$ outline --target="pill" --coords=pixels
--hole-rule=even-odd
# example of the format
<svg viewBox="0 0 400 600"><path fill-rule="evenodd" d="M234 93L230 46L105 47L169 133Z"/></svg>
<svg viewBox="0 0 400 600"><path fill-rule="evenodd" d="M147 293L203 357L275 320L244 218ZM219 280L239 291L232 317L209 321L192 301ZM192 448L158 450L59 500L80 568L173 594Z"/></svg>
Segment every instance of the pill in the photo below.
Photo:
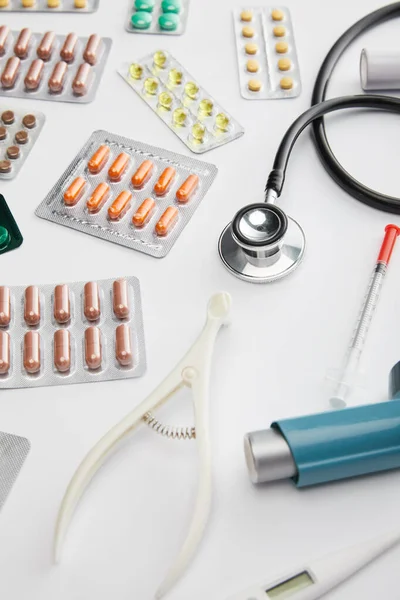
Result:
<svg viewBox="0 0 400 600"><path fill-rule="evenodd" d="M230 123L230 118L225 113L221 112L216 115L215 124L217 129L218 129L224 132L228 130Z"/></svg>
<svg viewBox="0 0 400 600"><path fill-rule="evenodd" d="M64 285L57 285L54 290L54 318L57 323L62 324L69 322L71 318L70 297L69 293L69 289L67 285L63 284Z"/></svg>
<svg viewBox="0 0 400 600"><path fill-rule="evenodd" d="M286 42L277 42L275 46L275 48L276 52L280 54L284 54L288 52L288 43Z"/></svg>
<svg viewBox="0 0 400 600"><path fill-rule="evenodd" d="M119 319L123 319L129 317L130 311L129 302L129 298L127 282L125 279L120 279L113 282L113 309L115 316Z"/></svg>
<svg viewBox="0 0 400 600"><path fill-rule="evenodd" d="M22 121L24 126L29 129L33 129L36 125L36 117L32 114L28 114L26 115L25 115Z"/></svg>
<svg viewBox="0 0 400 600"><path fill-rule="evenodd" d="M7 138L7 130L4 126L0 126L0 141L2 141Z"/></svg>
<svg viewBox="0 0 400 600"><path fill-rule="evenodd" d="M162 108L168 110L170 110L173 103L173 99L172 95L168 92L166 91L162 91L158 98L158 105Z"/></svg>
<svg viewBox="0 0 400 600"><path fill-rule="evenodd" d="M293 79L289 77L285 77L280 80L280 85L281 89L288 90L292 89L293 87Z"/></svg>
<svg viewBox="0 0 400 600"><path fill-rule="evenodd" d="M148 29L151 25L152 21L152 15L145 11L139 11L135 12L131 18L131 24L134 29L144 30Z"/></svg>
<svg viewBox="0 0 400 600"><path fill-rule="evenodd" d="M9 147L8 147L6 153L7 151L7 157L12 160L17 160L20 156L20 150L18 146L14 145L13 145Z"/></svg>
<svg viewBox="0 0 400 600"><path fill-rule="evenodd" d="M32 61L32 62L30 67L24 80L25 88L29 90L36 90L39 86L42 78L44 66L44 61L40 59L36 59Z"/></svg>
<svg viewBox="0 0 400 600"><path fill-rule="evenodd" d="M50 31L45 33L37 49L37 56L44 61L48 61L51 57L52 52L55 38L55 33L52 31Z"/></svg>
<svg viewBox="0 0 400 600"><path fill-rule="evenodd" d="M200 100L198 111L199 116L210 116L212 113L214 105L212 100L207 98Z"/></svg>
<svg viewBox="0 0 400 600"><path fill-rule="evenodd" d="M24 145L29 141L29 137L28 133L24 130L20 130L22 131L18 131L15 135L15 141L17 144Z"/></svg>
<svg viewBox="0 0 400 600"><path fill-rule="evenodd" d="M40 336L38 332L34 331L29 331L24 335L23 352L23 365L25 369L29 374L33 374L37 373L40 369L41 365L41 351Z"/></svg>
<svg viewBox="0 0 400 600"><path fill-rule="evenodd" d="M246 64L246 70L251 73L255 73L258 72L259 68L259 64L257 60L253 59L249 59Z"/></svg>
<svg viewBox="0 0 400 600"><path fill-rule="evenodd" d="M98 185L95 189L92 194L87 201L86 205L89 213L94 214L100 211L100 210L105 203L109 196L110 188L107 183L103 182Z"/></svg>
<svg viewBox="0 0 400 600"><path fill-rule="evenodd" d="M180 19L178 15L170 12L171 13L165 13L160 16L158 20L159 26L161 30L166 31L176 31L178 28L180 23Z"/></svg>
<svg viewBox="0 0 400 600"><path fill-rule="evenodd" d="M132 177L131 181L134 188L140 188L148 181L151 176L154 167L153 162L149 160L145 160L141 164Z"/></svg>
<svg viewBox="0 0 400 600"><path fill-rule="evenodd" d="M167 167L161 174L154 186L154 192L157 196L161 196L167 193L172 184L176 174L176 170L172 167Z"/></svg>
<svg viewBox="0 0 400 600"><path fill-rule="evenodd" d="M68 206L75 206L81 198L85 190L86 185L86 181L83 177L79 176L69 185L63 196L64 200L64 204Z"/></svg>
<svg viewBox="0 0 400 600"><path fill-rule="evenodd" d="M273 28L273 33L275 37L283 37L286 35L286 31L285 27L281 26L277 26Z"/></svg>
<svg viewBox="0 0 400 600"><path fill-rule="evenodd" d="M260 80L256 79L250 79L248 82L248 89L251 91L256 92L260 91L262 86L262 82Z"/></svg>
<svg viewBox="0 0 400 600"><path fill-rule="evenodd" d="M35 326L39 324L41 316L40 305L40 295L38 287L33 285L26 288L24 298L24 317L25 323L29 326Z"/></svg>
<svg viewBox="0 0 400 600"><path fill-rule="evenodd" d="M84 287L84 294L83 299L84 315L88 321L95 321L100 318L101 312L101 308L99 292L98 284L95 282L87 282Z"/></svg>
<svg viewBox="0 0 400 600"><path fill-rule="evenodd" d="M148 222L151 215L156 205L154 198L146 198L134 214L132 218L132 222L134 226L139 228L144 226Z"/></svg>
<svg viewBox="0 0 400 600"><path fill-rule="evenodd" d="M111 181L116 182L121 180L125 172L128 167L130 160L129 154L123 152L118 155L109 169L108 174Z"/></svg>
<svg viewBox="0 0 400 600"><path fill-rule="evenodd" d="M129 191L123 190L117 197L109 208L108 211L108 215L110 220L117 220L123 217L129 208L131 203L132 195Z"/></svg>
<svg viewBox="0 0 400 600"><path fill-rule="evenodd" d="M90 79L92 73L92 69L90 65L86 62L81 64L72 83L72 89L74 93L79 96L84 96L87 92Z"/></svg>
<svg viewBox="0 0 400 600"><path fill-rule="evenodd" d="M162 0L161 5L161 9L163 13L173 13L178 14L181 12L182 8L181 0Z"/></svg>
<svg viewBox="0 0 400 600"><path fill-rule="evenodd" d="M186 95L187 96L191 99L196 99L197 96L199 91L199 87L195 82L191 81L190 81L185 84L184 91Z"/></svg>
<svg viewBox="0 0 400 600"><path fill-rule="evenodd" d="M9 6L9 0L0 0L0 8L7 8L5 7Z"/></svg>
<svg viewBox="0 0 400 600"><path fill-rule="evenodd" d="M56 64L50 77L48 83L49 88L52 93L57 93L63 90L65 78L68 70L68 66L66 62L61 61Z"/></svg>
<svg viewBox="0 0 400 600"><path fill-rule="evenodd" d="M153 58L154 65L160 68L164 68L165 65L167 61L167 57L164 51L160 50L159 50L154 53Z"/></svg>
<svg viewBox="0 0 400 600"><path fill-rule="evenodd" d="M10 31L9 27L3 24L0 28L0 55L2 55L5 53L6 45Z"/></svg>
<svg viewBox="0 0 400 600"><path fill-rule="evenodd" d="M108 159L110 154L110 150L109 146L105 145L101 145L96 151L90 159L88 163L88 169L91 174L96 174L100 172L104 167Z"/></svg>
<svg viewBox="0 0 400 600"><path fill-rule="evenodd" d="M149 77L145 80L144 84L144 88L147 93L151 95L155 95L157 92L159 85L159 83L157 79L153 77Z"/></svg>
<svg viewBox="0 0 400 600"><path fill-rule="evenodd" d="M63 373L69 371L71 366L71 350L70 333L68 329L59 329L54 333L53 344L53 350L54 366L59 372Z"/></svg>
<svg viewBox="0 0 400 600"><path fill-rule="evenodd" d="M4 160L0 160L0 173L4 173L3 174L11 172L12 168L11 162L9 160L5 159Z"/></svg>
<svg viewBox="0 0 400 600"><path fill-rule="evenodd" d="M25 8L31 8L35 6L35 4L36 0L22 0L22 6Z"/></svg>
<svg viewBox="0 0 400 600"><path fill-rule="evenodd" d="M240 17L241 21L245 22L249 22L252 21L253 16L253 12L250 10L243 10L240 15Z"/></svg>
<svg viewBox="0 0 400 600"><path fill-rule="evenodd" d="M195 142L199 142L202 143L206 134L206 130L205 126L201 123L200 122L196 122L192 127L192 136L195 141Z"/></svg>
<svg viewBox="0 0 400 600"><path fill-rule="evenodd" d="M49 8L58 8L60 5L60 0L48 0L47 4Z"/></svg>
<svg viewBox="0 0 400 600"><path fill-rule="evenodd" d="M159 220L156 225L155 230L156 234L161 237L166 236L174 226L177 220L178 214L178 209L173 206L169 206L164 212Z"/></svg>
<svg viewBox="0 0 400 600"><path fill-rule="evenodd" d="M251 55L255 55L258 51L258 45L254 43L247 43L245 46L245 50L246 54Z"/></svg>
<svg viewBox="0 0 400 600"><path fill-rule="evenodd" d="M271 13L271 16L272 20L277 21L282 21L284 18L284 13L282 10L278 9L273 9Z"/></svg>
<svg viewBox="0 0 400 600"><path fill-rule="evenodd" d="M178 69L174 68L169 71L168 78L171 83L175 85L180 85L182 82L183 76L183 72Z"/></svg>
<svg viewBox="0 0 400 600"><path fill-rule="evenodd" d="M115 349L115 355L118 362L121 366L128 366L132 364L133 360L131 332L129 325L125 324L121 324L116 328Z"/></svg>
<svg viewBox="0 0 400 600"><path fill-rule="evenodd" d="M2 73L1 78L2 87L8 89L13 87L16 81L20 67L21 62L19 58L15 56L13 56L8 59L5 67Z"/></svg>
<svg viewBox="0 0 400 600"><path fill-rule="evenodd" d="M98 327L90 327L85 330L85 361L89 369L94 370L98 369L101 365L102 361L102 354L101 333Z"/></svg>
<svg viewBox="0 0 400 600"><path fill-rule="evenodd" d="M135 0L134 6L137 11L141 11L152 12L154 8L155 4L155 0Z"/></svg>
<svg viewBox="0 0 400 600"><path fill-rule="evenodd" d="M10 233L9 232L7 228L0 225L0 251L4 250L9 246L11 239Z"/></svg>
<svg viewBox="0 0 400 600"><path fill-rule="evenodd" d="M251 38L254 37L255 32L253 28L249 26L245 26L244 28L243 26L242 33L243 37L247 38Z"/></svg>
<svg viewBox="0 0 400 600"><path fill-rule="evenodd" d="M6 125L10 125L14 123L15 119L15 115L13 111L9 110L2 112L1 118L4 124Z"/></svg>
<svg viewBox="0 0 400 600"><path fill-rule="evenodd" d="M78 39L77 35L75 33L71 33L67 35L67 36L60 52L61 59L66 62L69 63L73 61L75 57L75 52Z"/></svg>
<svg viewBox="0 0 400 600"><path fill-rule="evenodd" d="M4 375L8 373L10 368L10 337L8 333L4 331L0 331L0 375Z"/></svg>
<svg viewBox="0 0 400 600"><path fill-rule="evenodd" d="M199 183L199 178L196 174L191 174L184 182L179 188L176 193L176 198L179 203L187 203L193 195L197 188Z"/></svg>
<svg viewBox="0 0 400 600"><path fill-rule="evenodd" d="M24 58L28 55L29 46L32 34L31 30L29 28L25 28L21 30L21 31L17 39L17 41L14 47L14 54L19 58Z"/></svg>
<svg viewBox="0 0 400 600"><path fill-rule="evenodd" d="M87 44L83 53L84 60L92 66L96 64L102 42L102 40L100 36L96 34L92 34L89 38Z"/></svg>
<svg viewBox="0 0 400 600"><path fill-rule="evenodd" d="M187 120L189 115L188 111L184 108L176 108L173 113L172 115L172 119L175 125L182 126L184 126Z"/></svg>
<svg viewBox="0 0 400 600"><path fill-rule="evenodd" d="M9 288L5 286L0 286L0 327L6 327L10 324L11 318L11 297Z"/></svg>
<svg viewBox="0 0 400 600"><path fill-rule="evenodd" d="M141 78L143 74L143 68L140 64L136 63L132 63L129 68L129 74L131 78L137 80L141 79Z"/></svg>
<svg viewBox="0 0 400 600"><path fill-rule="evenodd" d="M87 0L75 0L74 3L75 8L81 9L86 8L87 4Z"/></svg>

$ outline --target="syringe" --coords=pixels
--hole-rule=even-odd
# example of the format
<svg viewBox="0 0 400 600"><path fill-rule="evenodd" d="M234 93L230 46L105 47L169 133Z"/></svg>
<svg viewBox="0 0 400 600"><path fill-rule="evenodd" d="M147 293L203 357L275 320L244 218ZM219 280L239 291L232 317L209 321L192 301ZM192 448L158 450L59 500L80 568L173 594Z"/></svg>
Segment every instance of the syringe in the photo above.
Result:
<svg viewBox="0 0 400 600"><path fill-rule="evenodd" d="M354 385L360 359L374 312L378 302L382 286L396 241L397 237L400 233L400 228L393 224L388 224L385 229L385 235L380 250L377 261L372 274L359 316L357 320L352 339L341 370L339 372L338 376L334 378L336 382L336 388L333 395L330 399L330 403L333 408L342 408L346 406L346 400Z"/></svg>

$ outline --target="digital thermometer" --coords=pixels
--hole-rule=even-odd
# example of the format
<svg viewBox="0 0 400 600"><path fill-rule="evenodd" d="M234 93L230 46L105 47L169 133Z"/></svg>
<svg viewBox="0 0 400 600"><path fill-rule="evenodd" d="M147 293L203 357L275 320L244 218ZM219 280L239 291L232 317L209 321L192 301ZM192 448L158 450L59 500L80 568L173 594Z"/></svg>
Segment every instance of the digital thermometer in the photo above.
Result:
<svg viewBox="0 0 400 600"><path fill-rule="evenodd" d="M382 554L400 542L400 532L392 533L388 533L368 542L359 544L329 555L308 565L303 565L299 569L289 572L282 577L269 583L254 586L229 598L229 600L287 600L317 600L362 569Z"/></svg>

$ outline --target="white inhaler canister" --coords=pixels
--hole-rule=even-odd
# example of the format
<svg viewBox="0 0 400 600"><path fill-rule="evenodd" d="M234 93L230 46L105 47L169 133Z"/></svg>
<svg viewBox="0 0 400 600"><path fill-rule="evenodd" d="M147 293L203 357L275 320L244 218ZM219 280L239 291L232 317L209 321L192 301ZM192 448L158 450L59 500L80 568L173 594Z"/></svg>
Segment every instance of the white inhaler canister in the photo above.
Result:
<svg viewBox="0 0 400 600"><path fill-rule="evenodd" d="M360 62L360 73L361 85L364 91L375 90L391 90L400 89L400 52L391 52L371 51L364 48L361 53Z"/></svg>

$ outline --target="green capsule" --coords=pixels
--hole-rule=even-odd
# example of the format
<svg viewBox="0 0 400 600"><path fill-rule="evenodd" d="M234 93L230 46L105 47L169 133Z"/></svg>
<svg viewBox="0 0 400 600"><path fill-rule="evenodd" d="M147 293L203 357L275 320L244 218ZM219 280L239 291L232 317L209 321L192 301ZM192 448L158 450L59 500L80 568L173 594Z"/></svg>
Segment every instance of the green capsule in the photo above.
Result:
<svg viewBox="0 0 400 600"><path fill-rule="evenodd" d="M129 74L132 79L138 80L142 78L143 74L143 68L140 64L136 63L132 63L129 68Z"/></svg>
<svg viewBox="0 0 400 600"><path fill-rule="evenodd" d="M154 65L160 68L164 68L165 65L167 60L167 57L164 51L160 50L154 53L153 58Z"/></svg>
<svg viewBox="0 0 400 600"><path fill-rule="evenodd" d="M3 250L8 247L10 240L10 236L9 232L5 227L1 226L0 227L0 250Z"/></svg>
<svg viewBox="0 0 400 600"><path fill-rule="evenodd" d="M193 125L192 130L192 135L194 139L198 142L203 142L206 133L206 129L204 125L198 122Z"/></svg>
<svg viewBox="0 0 400 600"><path fill-rule="evenodd" d="M180 19L178 15L174 13L163 13L159 18L159 26L161 30L168 31L176 31L180 23Z"/></svg>
<svg viewBox="0 0 400 600"><path fill-rule="evenodd" d="M147 29L151 26L152 20L152 19L151 15L147 12L143 11L139 11L139 12L134 13L131 19L131 22L134 29L146 30Z"/></svg>
<svg viewBox="0 0 400 600"><path fill-rule="evenodd" d="M212 114L213 110L213 102L211 99L205 98L200 101L198 111L199 116L209 116Z"/></svg>
<svg viewBox="0 0 400 600"><path fill-rule="evenodd" d="M163 0L161 4L162 12L165 13L172 13L179 14L181 11L182 7L181 0Z"/></svg>
<svg viewBox="0 0 400 600"><path fill-rule="evenodd" d="M171 69L168 75L168 78L170 82L174 85L179 85L182 83L183 73L177 69L175 68Z"/></svg>
<svg viewBox="0 0 400 600"><path fill-rule="evenodd" d="M228 127L229 127L230 121L229 117L224 113L220 113L218 114L217 114L215 123L217 128L222 131L227 131Z"/></svg>
<svg viewBox="0 0 400 600"><path fill-rule="evenodd" d="M155 4L155 0L135 0L134 8L138 11L152 12L154 8Z"/></svg>
<svg viewBox="0 0 400 600"><path fill-rule="evenodd" d="M155 95L157 92L159 84L157 79L152 77L148 77L145 81L144 84L144 88L147 93L153 95Z"/></svg>
<svg viewBox="0 0 400 600"><path fill-rule="evenodd" d="M170 110L173 102L173 98L171 94L169 92L165 91L159 95L158 100L159 106L167 110Z"/></svg>
<svg viewBox="0 0 400 600"><path fill-rule="evenodd" d="M182 108L178 108L174 110L173 115L173 121L175 125L184 126L188 117L188 112L186 109Z"/></svg>
<svg viewBox="0 0 400 600"><path fill-rule="evenodd" d="M189 98L193 100L196 99L197 95L199 91L199 87L195 82L191 81L190 81L185 84L185 85L184 89L185 93Z"/></svg>

